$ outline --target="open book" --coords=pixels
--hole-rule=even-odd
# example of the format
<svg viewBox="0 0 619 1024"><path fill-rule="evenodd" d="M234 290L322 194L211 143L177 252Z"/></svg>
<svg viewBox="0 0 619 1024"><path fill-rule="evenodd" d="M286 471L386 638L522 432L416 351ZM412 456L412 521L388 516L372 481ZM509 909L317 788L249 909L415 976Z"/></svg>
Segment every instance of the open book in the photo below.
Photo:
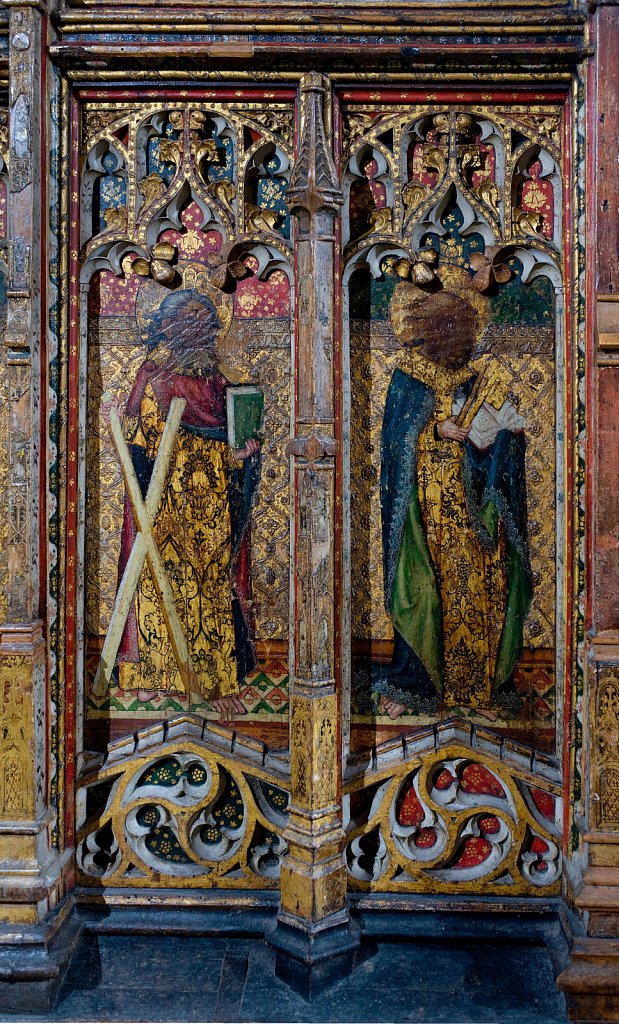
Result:
<svg viewBox="0 0 619 1024"><path fill-rule="evenodd" d="M514 431L523 429L525 425L524 419L509 400L505 400L498 410L487 401L483 402L470 422L468 439L481 451L493 444L499 431L504 429ZM452 414L458 417L462 411L464 405L464 401L455 402L452 408Z"/></svg>
<svg viewBox="0 0 619 1024"><path fill-rule="evenodd" d="M228 443L233 448L243 448L250 438L259 439L262 425L264 402L264 395L262 389L251 385L227 387L226 396Z"/></svg>

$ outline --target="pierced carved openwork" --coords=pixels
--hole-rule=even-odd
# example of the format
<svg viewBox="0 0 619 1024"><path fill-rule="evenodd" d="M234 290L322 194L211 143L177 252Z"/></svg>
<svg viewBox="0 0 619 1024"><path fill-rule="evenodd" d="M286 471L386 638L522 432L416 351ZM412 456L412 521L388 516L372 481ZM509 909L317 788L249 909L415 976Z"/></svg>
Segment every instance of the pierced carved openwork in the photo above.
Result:
<svg viewBox="0 0 619 1024"><path fill-rule="evenodd" d="M536 762L525 748L512 747L511 752L502 756L500 746L487 730L475 732L472 747L464 730L440 726L437 749L434 734L405 744L385 744L376 751L374 766L357 777L359 766L353 762L354 779L347 785L346 856L351 887L394 892L480 892L503 895L556 893L561 872L561 792L558 771L549 763Z"/></svg>
<svg viewBox="0 0 619 1024"><path fill-rule="evenodd" d="M267 758L266 749L259 744L231 743L223 731L205 725L196 716L172 720L166 728L146 730L111 750L103 764L86 773L81 790L78 825L78 866L85 885L144 886L160 884L162 879L175 886L267 888L277 884L282 859L287 847L281 836L287 821L289 799L284 765Z"/></svg>

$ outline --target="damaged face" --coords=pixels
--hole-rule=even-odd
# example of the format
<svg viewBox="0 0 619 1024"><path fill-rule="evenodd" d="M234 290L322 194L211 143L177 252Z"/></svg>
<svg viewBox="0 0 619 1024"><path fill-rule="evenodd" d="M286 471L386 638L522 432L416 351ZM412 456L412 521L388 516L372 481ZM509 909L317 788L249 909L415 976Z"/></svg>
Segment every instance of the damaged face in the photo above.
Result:
<svg viewBox="0 0 619 1024"><path fill-rule="evenodd" d="M198 368L214 368L216 360L216 343L220 324L215 310L211 303L189 291L172 294L171 300L166 300L167 305L162 304L161 313L167 314L159 318L156 335L158 358L169 368L188 370Z"/></svg>
<svg viewBox="0 0 619 1024"><path fill-rule="evenodd" d="M469 361L477 339L478 321L476 314L469 304L458 296L447 291L441 291L412 304L402 319L401 337L405 344L417 346L430 360L450 369L459 369Z"/></svg>

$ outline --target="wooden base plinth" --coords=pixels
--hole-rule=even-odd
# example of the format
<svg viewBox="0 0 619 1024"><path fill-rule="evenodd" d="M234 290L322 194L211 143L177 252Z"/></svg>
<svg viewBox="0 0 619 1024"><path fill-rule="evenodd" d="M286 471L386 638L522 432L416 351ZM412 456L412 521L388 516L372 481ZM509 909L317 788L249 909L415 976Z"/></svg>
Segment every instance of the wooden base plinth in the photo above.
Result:
<svg viewBox="0 0 619 1024"><path fill-rule="evenodd" d="M73 902L68 898L43 924L31 925L23 922L0 924L0 1011L42 1013L51 1009L66 969L83 933L83 925L74 912Z"/></svg>
<svg viewBox="0 0 619 1024"><path fill-rule="evenodd" d="M47 832L53 814L46 804L46 651L41 622L37 620L29 623L4 624L0 629L0 717L4 726L0 751L0 928L46 927L45 922L67 892L67 871L72 860L69 853L62 855L50 848Z"/></svg>
<svg viewBox="0 0 619 1024"><path fill-rule="evenodd" d="M276 921L265 933L265 939L276 951L276 975L308 1001L332 985L351 974L358 962L361 943L361 930L349 919L348 912L344 910L315 925L311 925L290 915L280 912Z"/></svg>
<svg viewBox="0 0 619 1024"><path fill-rule="evenodd" d="M619 1022L619 865L619 836L615 833L587 833L584 837L588 844L589 866L584 876L583 885L575 901L585 916L587 936L575 939L571 952L571 963L558 977L557 984L566 995L569 1019L578 1022Z"/></svg>
<svg viewBox="0 0 619 1024"><path fill-rule="evenodd" d="M6 822L0 826L0 929L6 925L44 925L49 916L62 901L70 886L72 874L72 852L67 850L62 856L48 850L45 823L39 833L27 834L9 832Z"/></svg>
<svg viewBox="0 0 619 1024"><path fill-rule="evenodd" d="M566 995L569 1019L578 1022L619 1022L619 941L608 939L582 938L574 943L569 967L558 976L557 983L559 987Z"/></svg>

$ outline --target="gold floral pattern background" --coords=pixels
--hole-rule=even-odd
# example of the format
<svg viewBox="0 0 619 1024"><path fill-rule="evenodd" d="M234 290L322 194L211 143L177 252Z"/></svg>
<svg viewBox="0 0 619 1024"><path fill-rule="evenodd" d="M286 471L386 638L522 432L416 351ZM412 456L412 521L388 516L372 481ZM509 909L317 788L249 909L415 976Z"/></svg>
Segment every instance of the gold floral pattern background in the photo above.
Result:
<svg viewBox="0 0 619 1024"><path fill-rule="evenodd" d="M129 107L114 101L86 103L82 109L81 252L85 277L97 265L88 297L85 526L85 682L89 718L155 717L185 709L211 714L208 702L179 706L168 700L129 702L114 684L104 693L93 693L90 684L96 672L116 601L125 488L117 454L101 407L111 403L123 410L145 355L142 333L147 315L173 287L205 289L217 305L222 325L217 351L219 369L232 384L256 384L264 393L261 479L254 498L250 526L251 570L258 665L240 694L249 717L286 717L289 565L289 461L292 255L284 197L292 159L294 108L289 101L254 99L249 95L223 103L187 99L163 106L160 102L137 102ZM233 275L226 267L230 246L238 246L232 259Z"/></svg>

